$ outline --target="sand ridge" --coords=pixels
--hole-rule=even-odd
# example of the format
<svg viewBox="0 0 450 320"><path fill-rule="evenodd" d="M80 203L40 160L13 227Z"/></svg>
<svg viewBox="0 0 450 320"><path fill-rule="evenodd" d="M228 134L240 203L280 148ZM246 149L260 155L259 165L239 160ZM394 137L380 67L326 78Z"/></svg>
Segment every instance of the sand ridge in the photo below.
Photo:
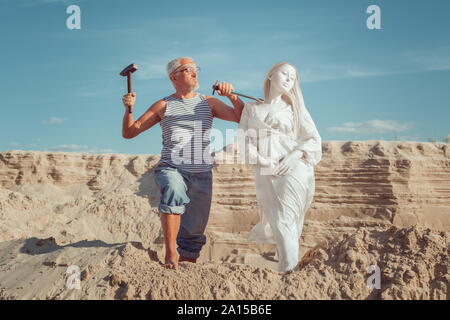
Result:
<svg viewBox="0 0 450 320"><path fill-rule="evenodd" d="M7 299L449 299L449 290L450 172L450 157L449 144L438 143L371 141L323 141L323 159L315 169L316 194L312 205L306 216L305 225L300 241L301 271L277 273L273 245L251 244L246 241L251 228L258 220L258 210L252 173L250 167L239 164L216 164L213 170L213 202L207 232L208 241L197 264L183 263L178 271L162 269L163 247L158 209L159 193L153 175L153 169L159 159L158 155L93 154L31 151L5 151L0 154L0 298ZM369 290L366 285L368 265L376 265L381 269L381 290ZM78 265L81 273L81 289L67 289L67 281L70 276L66 271L70 265ZM214 154L218 160L225 150Z"/></svg>

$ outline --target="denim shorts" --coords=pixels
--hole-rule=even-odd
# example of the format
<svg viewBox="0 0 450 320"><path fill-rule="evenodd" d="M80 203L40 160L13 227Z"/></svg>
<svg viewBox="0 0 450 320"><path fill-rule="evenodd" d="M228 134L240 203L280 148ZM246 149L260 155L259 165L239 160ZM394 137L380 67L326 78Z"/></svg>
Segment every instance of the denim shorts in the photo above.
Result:
<svg viewBox="0 0 450 320"><path fill-rule="evenodd" d="M164 213L181 215L180 228L177 237L178 253L185 258L198 259L201 249L206 242L206 237L204 234L209 217L212 194L212 170L196 173L187 172L161 161L154 170L156 182L160 189L161 197L160 195L159 211Z"/></svg>

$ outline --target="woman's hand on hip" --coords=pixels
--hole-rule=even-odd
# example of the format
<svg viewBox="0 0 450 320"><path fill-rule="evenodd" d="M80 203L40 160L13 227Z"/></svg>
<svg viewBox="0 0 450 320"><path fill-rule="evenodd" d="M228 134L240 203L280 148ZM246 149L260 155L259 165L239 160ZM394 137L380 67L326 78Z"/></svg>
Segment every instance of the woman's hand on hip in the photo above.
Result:
<svg viewBox="0 0 450 320"><path fill-rule="evenodd" d="M290 154L286 155L274 170L274 175L281 176L287 175L286 174L290 171L291 171L301 158L303 154L301 150L295 150L290 153Z"/></svg>

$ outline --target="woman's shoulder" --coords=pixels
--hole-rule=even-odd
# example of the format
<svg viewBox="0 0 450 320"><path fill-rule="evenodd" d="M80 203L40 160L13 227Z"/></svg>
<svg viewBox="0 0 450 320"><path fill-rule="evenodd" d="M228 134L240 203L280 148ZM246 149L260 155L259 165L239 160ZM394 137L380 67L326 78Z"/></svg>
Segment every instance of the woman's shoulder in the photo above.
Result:
<svg viewBox="0 0 450 320"><path fill-rule="evenodd" d="M244 107L245 108L249 109L254 108L254 107L256 103L257 102L251 101L247 102L245 102Z"/></svg>
<svg viewBox="0 0 450 320"><path fill-rule="evenodd" d="M250 114L256 114L259 108L260 110L264 103L253 101L250 102L246 102L244 106L244 109Z"/></svg>
<svg viewBox="0 0 450 320"><path fill-rule="evenodd" d="M243 109L243 113L244 112L248 115L250 115L254 113L254 103L252 102L245 102Z"/></svg>

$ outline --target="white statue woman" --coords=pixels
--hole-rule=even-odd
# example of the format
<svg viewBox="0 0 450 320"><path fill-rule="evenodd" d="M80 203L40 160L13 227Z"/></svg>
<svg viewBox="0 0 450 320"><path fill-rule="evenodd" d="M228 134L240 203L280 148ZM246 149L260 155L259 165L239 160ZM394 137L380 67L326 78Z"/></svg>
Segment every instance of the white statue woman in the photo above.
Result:
<svg viewBox="0 0 450 320"><path fill-rule="evenodd" d="M314 166L321 160L322 154L321 138L310 115L305 107L299 81L299 76L295 67L288 63L284 62L273 65L264 82L264 102L247 102L243 110L238 133L239 153L241 160L251 164L254 173L260 220L252 229L249 241L275 243L277 247L278 262L278 268L280 272L296 269L299 261L299 239L301 235L305 214L312 203L315 187Z"/></svg>

